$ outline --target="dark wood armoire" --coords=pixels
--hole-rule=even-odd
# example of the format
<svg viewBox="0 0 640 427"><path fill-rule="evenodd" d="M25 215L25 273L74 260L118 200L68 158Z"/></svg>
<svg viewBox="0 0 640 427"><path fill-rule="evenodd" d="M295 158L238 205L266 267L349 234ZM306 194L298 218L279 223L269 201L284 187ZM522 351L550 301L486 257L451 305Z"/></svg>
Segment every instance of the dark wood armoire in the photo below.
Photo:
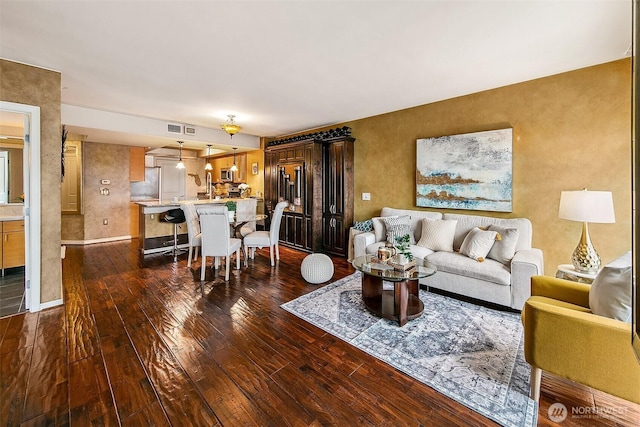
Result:
<svg viewBox="0 0 640 427"><path fill-rule="evenodd" d="M353 222L353 175L354 139L350 134L350 128L343 127L330 130L270 141L265 148L265 201L273 207L280 201L289 201L289 207L285 209L280 228L280 244L311 252L324 252L345 256L347 252L348 235L349 229Z"/></svg>

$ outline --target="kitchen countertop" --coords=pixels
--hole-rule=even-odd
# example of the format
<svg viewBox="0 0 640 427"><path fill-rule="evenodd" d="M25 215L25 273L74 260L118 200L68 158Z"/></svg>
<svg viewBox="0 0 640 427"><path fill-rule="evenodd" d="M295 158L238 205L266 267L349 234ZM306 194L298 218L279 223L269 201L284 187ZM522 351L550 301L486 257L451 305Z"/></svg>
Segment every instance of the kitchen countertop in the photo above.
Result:
<svg viewBox="0 0 640 427"><path fill-rule="evenodd" d="M24 216L3 216L5 217L0 217L0 221L12 221L23 220L24 218Z"/></svg>
<svg viewBox="0 0 640 427"><path fill-rule="evenodd" d="M157 200L133 201L131 202L139 205L143 207L168 207L179 206L186 203L201 204L220 204L225 203L228 201L233 201L237 202L247 199L237 198L225 198L223 199L209 199L189 200L179 201L174 203L169 201L161 202Z"/></svg>

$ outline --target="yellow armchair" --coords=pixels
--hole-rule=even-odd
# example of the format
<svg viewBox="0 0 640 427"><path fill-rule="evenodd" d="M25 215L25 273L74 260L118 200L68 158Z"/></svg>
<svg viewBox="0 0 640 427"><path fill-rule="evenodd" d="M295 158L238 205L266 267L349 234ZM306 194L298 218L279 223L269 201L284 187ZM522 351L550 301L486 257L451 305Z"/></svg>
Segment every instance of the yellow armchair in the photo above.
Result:
<svg viewBox="0 0 640 427"><path fill-rule="evenodd" d="M592 286L546 276L532 276L531 281L531 296L525 303L522 313L522 319L524 327L524 347L525 359L531 366L531 399L539 401L541 375L543 370L636 403L640 403L640 363L636 358L631 346L631 324L593 314L589 309L589 291Z"/></svg>

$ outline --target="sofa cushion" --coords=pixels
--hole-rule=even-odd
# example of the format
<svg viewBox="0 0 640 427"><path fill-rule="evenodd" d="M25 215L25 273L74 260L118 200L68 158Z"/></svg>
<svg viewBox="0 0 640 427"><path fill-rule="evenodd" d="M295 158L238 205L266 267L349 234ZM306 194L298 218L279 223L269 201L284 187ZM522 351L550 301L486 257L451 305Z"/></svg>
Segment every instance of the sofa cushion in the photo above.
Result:
<svg viewBox="0 0 640 427"><path fill-rule="evenodd" d="M469 231L475 227L482 227L487 228L489 225L494 224L504 228L515 228L519 230L519 235L518 242L516 246L516 251L531 249L532 231L532 226L530 221L526 218L498 218L474 215L454 214L444 214L443 219L454 219L458 221L456 229L456 234L454 240L454 250L458 250Z"/></svg>
<svg viewBox="0 0 640 427"><path fill-rule="evenodd" d="M380 214L381 217L394 216L403 216L407 215L411 217L411 227L414 233L414 238L416 242L420 240L422 228L422 224L421 220L424 218L437 219L442 219L442 213L429 211L419 210L400 209L387 207L382 207Z"/></svg>
<svg viewBox="0 0 640 427"><path fill-rule="evenodd" d="M415 240L413 232L411 228L411 217L407 215L406 216L394 217L383 217L382 219L385 225L386 231L386 241L394 245L397 243L396 238L406 236L404 235L409 235L410 244L415 244Z"/></svg>
<svg viewBox="0 0 640 427"><path fill-rule="evenodd" d="M429 256L434 253L434 251L428 248L416 245L411 245L410 248L411 252L414 257L415 258L419 258L423 259L428 257Z"/></svg>
<svg viewBox="0 0 640 427"><path fill-rule="evenodd" d="M378 242L382 241L386 241L386 227L382 217L373 217L372 220L373 229L375 237L375 241ZM399 216L395 215L393 216L388 216L391 218L396 218Z"/></svg>
<svg viewBox="0 0 640 427"><path fill-rule="evenodd" d="M632 253L628 252L605 266L599 272L593 282L589 294L589 304L591 309L594 314L611 318L627 322L631 322L631 300L632 278Z"/></svg>
<svg viewBox="0 0 640 427"><path fill-rule="evenodd" d="M495 241L491 249L487 255L487 258L493 259L507 265L509 265L515 254L515 251L519 236L519 230L515 228L505 228L492 224L487 227L488 230L496 231L500 235L500 239Z"/></svg>
<svg viewBox="0 0 640 427"><path fill-rule="evenodd" d="M453 252L453 242L457 221L455 220L445 220L424 218L422 221L422 230L420 240L416 245L436 251L440 251Z"/></svg>
<svg viewBox="0 0 640 427"><path fill-rule="evenodd" d="M482 263L479 263L472 259L459 253L453 252L445 252L439 251L427 256L427 260L436 266L436 270L473 278L501 285L510 286L511 276L510 272L507 266L494 260L489 259Z"/></svg>
<svg viewBox="0 0 640 427"><path fill-rule="evenodd" d="M479 262L483 262L491 249L495 241L498 234L496 231L486 230L476 227L469 232L465 238L460 248L460 253Z"/></svg>

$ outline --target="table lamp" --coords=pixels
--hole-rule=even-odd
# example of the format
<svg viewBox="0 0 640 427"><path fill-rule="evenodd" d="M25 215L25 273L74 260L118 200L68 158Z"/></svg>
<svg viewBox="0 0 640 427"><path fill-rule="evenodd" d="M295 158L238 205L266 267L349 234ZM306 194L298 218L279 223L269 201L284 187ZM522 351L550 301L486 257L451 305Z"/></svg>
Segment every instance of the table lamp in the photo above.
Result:
<svg viewBox="0 0 640 427"><path fill-rule="evenodd" d="M612 193L605 191L588 191L585 189L581 191L561 191L559 210L559 218L564 219L583 222L582 235L578 245L572 255L572 263L576 271L586 273L595 273L599 270L601 263L600 258L591 242L588 231L588 222L597 223L615 223L615 218L612 197Z"/></svg>

